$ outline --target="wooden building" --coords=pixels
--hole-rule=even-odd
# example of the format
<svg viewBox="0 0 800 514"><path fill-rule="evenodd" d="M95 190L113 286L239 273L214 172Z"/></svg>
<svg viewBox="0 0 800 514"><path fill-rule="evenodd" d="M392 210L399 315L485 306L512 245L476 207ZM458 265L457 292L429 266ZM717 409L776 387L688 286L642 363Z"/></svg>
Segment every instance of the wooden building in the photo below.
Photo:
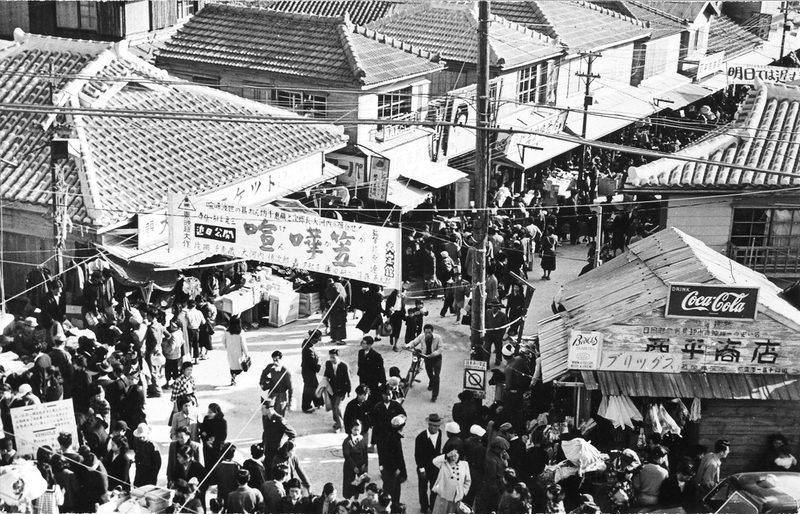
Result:
<svg viewBox="0 0 800 514"><path fill-rule="evenodd" d="M643 414L648 403L665 403L679 397L687 407L697 398L701 402L702 417L693 430L686 433L688 444L699 443L711 447L718 438L730 439L733 450L723 465L723 474L760 469L770 433L782 432L789 440L795 455L800 447L800 311L781 297L781 290L762 275L731 260L677 229L669 228L631 245L627 252L566 285L561 303L565 311L539 322L542 380L548 382L582 384L576 391L577 418L583 419L596 412L601 396L630 396ZM679 300L690 289L699 297L732 299L724 293L745 295L735 300L742 305L722 313L699 309L710 301ZM592 333L599 349L579 355L573 350L581 345L575 335Z"/></svg>

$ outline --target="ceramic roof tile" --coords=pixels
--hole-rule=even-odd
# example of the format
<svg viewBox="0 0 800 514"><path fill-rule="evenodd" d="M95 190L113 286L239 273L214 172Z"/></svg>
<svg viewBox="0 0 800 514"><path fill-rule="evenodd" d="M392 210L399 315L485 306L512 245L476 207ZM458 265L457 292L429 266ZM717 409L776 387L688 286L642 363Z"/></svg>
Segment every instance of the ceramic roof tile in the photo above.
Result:
<svg viewBox="0 0 800 514"><path fill-rule="evenodd" d="M405 2L377 0L340 0L336 1L324 0L275 0L266 4L272 10L324 16L342 16L346 13L352 22L359 25L365 25L385 16L392 8L396 4Z"/></svg>
<svg viewBox="0 0 800 514"><path fill-rule="evenodd" d="M643 23L613 11L588 2L572 1L534 1L512 2L501 1L492 3L492 12L496 14L553 38L557 38L572 51L602 49L619 43L648 37L651 32Z"/></svg>
<svg viewBox="0 0 800 514"><path fill-rule="evenodd" d="M782 84L762 83L751 91L744 103L735 122L728 127L723 134L712 136L682 150L676 154L719 162L721 165L709 165L664 158L630 170L625 188L629 190L661 190L691 191L757 189L776 189L800 186L800 161L797 157L800 145L795 134L800 133L800 87ZM773 170L796 175L792 177L731 167L724 164L735 164L763 170Z"/></svg>
<svg viewBox="0 0 800 514"><path fill-rule="evenodd" d="M623 1L623 2L631 14L637 19L641 21L647 22L652 33L651 37L655 39L672 35L687 30L687 27L680 18L655 9L646 2L634 0Z"/></svg>
<svg viewBox="0 0 800 514"><path fill-rule="evenodd" d="M434 71L441 67L430 60L410 53L396 44L378 42L381 38L373 34L372 40L365 40L364 32L347 23L343 17L329 17L281 12L270 10L209 4L197 14L162 47L155 62L162 63L177 61L214 64L260 72L280 74L344 85L371 85Z"/></svg>
<svg viewBox="0 0 800 514"><path fill-rule="evenodd" d="M728 60L744 53L751 51L763 43L759 37L745 29L727 16L721 15L712 19L708 38L708 46L707 55L725 50L725 58Z"/></svg>
<svg viewBox="0 0 800 514"><path fill-rule="evenodd" d="M444 60L471 63L477 63L477 14L472 3L458 4L428 3L396 10L392 15L383 18L369 25L382 33L440 54ZM490 65L508 68L536 62L562 54L564 49L551 40L499 16L492 16L490 30Z"/></svg>
<svg viewBox="0 0 800 514"><path fill-rule="evenodd" d="M717 11L713 2L693 0L681 1L660 1L648 0L647 4L653 8L676 17L682 20L686 20L692 22L709 6L712 10Z"/></svg>
<svg viewBox="0 0 800 514"><path fill-rule="evenodd" d="M163 205L163 193L169 190L202 191L232 180L260 174L271 168L302 157L342 146L347 140L338 130L304 124L247 124L230 122L88 116L76 117L75 124L87 136L80 144L80 154L91 163L92 172L80 171L74 159L61 161L67 186L69 215L79 223L105 224L128 218L145 206ZM200 86L179 86L163 73L121 50L118 44L107 43L100 54L92 43L27 35L25 42L0 52L0 102L36 105L52 105L49 87L50 63L56 78L53 98L71 98L65 91L79 91L81 102L97 100L95 93L122 88L103 100L101 108L134 110L180 111L290 117L294 114ZM47 207L51 203L50 142L54 129L42 130L46 115L0 110L0 157L17 166L0 166L0 193L5 200ZM101 205L103 217L90 218L90 205ZM74 81L72 75L92 76L86 83ZM158 84L153 84L153 77L162 77ZM92 50L87 53L79 52L82 47ZM71 51L58 51L60 45ZM88 182L90 191L82 189Z"/></svg>

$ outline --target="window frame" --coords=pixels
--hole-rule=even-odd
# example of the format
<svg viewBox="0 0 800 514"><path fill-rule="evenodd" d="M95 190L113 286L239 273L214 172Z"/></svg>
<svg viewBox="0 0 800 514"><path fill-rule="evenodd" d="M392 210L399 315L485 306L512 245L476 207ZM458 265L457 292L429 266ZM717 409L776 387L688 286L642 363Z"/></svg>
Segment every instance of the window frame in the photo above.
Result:
<svg viewBox="0 0 800 514"><path fill-rule="evenodd" d="M734 207L732 217L730 236L730 243L734 246L743 248L752 247L782 247L800 248L800 208L750 207ZM790 217L788 221L789 229L789 234L774 234L774 229L777 224L786 222L776 221L776 211L790 211ZM781 240L782 244L775 244L776 239Z"/></svg>
<svg viewBox="0 0 800 514"><path fill-rule="evenodd" d="M386 120L394 119L402 115L412 114L413 110L413 86L407 86L407 87L386 93L378 94L377 109L377 119Z"/></svg>
<svg viewBox="0 0 800 514"><path fill-rule="evenodd" d="M516 93L517 91L517 102L524 104L535 103L538 97L537 90L537 85L539 81L539 75L538 64L519 70L517 74Z"/></svg>

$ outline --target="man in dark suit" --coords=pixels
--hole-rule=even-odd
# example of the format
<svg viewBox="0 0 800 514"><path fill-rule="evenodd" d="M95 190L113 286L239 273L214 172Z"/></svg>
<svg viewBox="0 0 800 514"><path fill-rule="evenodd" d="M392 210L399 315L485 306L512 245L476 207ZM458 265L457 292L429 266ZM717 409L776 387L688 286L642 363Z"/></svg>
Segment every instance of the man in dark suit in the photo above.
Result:
<svg viewBox="0 0 800 514"><path fill-rule="evenodd" d="M262 406L262 424L263 428L262 441L265 456L264 463L271 463L281 445L283 437L286 436L289 440L293 440L298 434L293 427L286 422L284 418L275 411L275 399L271 397L263 401ZM266 468L267 474L271 476L271 466Z"/></svg>
<svg viewBox="0 0 800 514"><path fill-rule="evenodd" d="M345 432L349 433L351 428L356 420L361 422L362 426L361 436L368 440L368 432L371 427L371 422L370 413L371 407L369 401L371 394L370 388L365 385L360 385L356 387L356 398L348 403L344 412L344 422Z"/></svg>
<svg viewBox="0 0 800 514"><path fill-rule="evenodd" d="M334 421L334 429L337 433L343 430L344 423L341 408L341 404L344 398L350 394L351 390L350 370L348 364L339 359L339 350L334 348L329 351L329 360L326 364L325 368L324 377L328 379L329 384L333 392L331 400L332 406L332 413Z"/></svg>
<svg viewBox="0 0 800 514"><path fill-rule="evenodd" d="M443 435L440 429L443 419L435 413L430 415L425 419L428 425L427 429L418 434L415 441L415 461L417 466L419 499L421 512L426 513L433 506L436 496L431 490L437 479L439 470L432 462L434 458L440 455L443 442Z"/></svg>
<svg viewBox="0 0 800 514"><path fill-rule="evenodd" d="M386 383L381 389L381 402L377 403L372 409L371 418L373 430L372 440L372 444L378 447L380 465L380 446L385 442L388 435L391 431L391 420L398 415L405 415L405 411L399 402L391 399L392 395L392 388Z"/></svg>
<svg viewBox="0 0 800 514"><path fill-rule="evenodd" d="M63 294L63 285L59 279L48 281L48 291L44 296L41 309L44 314L51 319L60 323L64 323L66 312L66 300Z"/></svg>
<svg viewBox="0 0 800 514"><path fill-rule="evenodd" d="M402 432L406 422L406 415L398 415L390 420L390 429L383 442L378 448L379 466L384 491L390 495L392 499L392 503L397 504L401 503L401 484L407 480L407 473L402 444L403 437Z"/></svg>
<svg viewBox="0 0 800 514"><path fill-rule="evenodd" d="M361 349L358 353L358 375L360 384L368 386L371 391L379 391L380 386L386 383L386 375L383 358L379 353L373 350L374 339L370 336L365 336L361 342ZM375 403L376 399L367 399L372 406Z"/></svg>
<svg viewBox="0 0 800 514"><path fill-rule="evenodd" d="M74 371L70 355L65 349L66 336L61 333L54 336L54 347L48 354L50 358L52 365L56 367L60 370L63 379L64 399L68 399L72 398L72 387Z"/></svg>

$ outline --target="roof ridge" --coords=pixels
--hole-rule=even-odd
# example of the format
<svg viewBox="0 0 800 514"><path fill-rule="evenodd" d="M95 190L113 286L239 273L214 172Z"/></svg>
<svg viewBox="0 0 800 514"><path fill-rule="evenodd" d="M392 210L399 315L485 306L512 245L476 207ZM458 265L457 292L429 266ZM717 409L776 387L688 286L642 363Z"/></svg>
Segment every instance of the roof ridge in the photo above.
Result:
<svg viewBox="0 0 800 514"><path fill-rule="evenodd" d="M405 52L431 61L438 64L441 58L440 53L420 48L419 46L415 47L411 44L390 36L388 36L376 30L363 25L353 24L353 32L360 35L373 40L379 43L385 44Z"/></svg>
<svg viewBox="0 0 800 514"><path fill-rule="evenodd" d="M388 22L395 19L413 12L421 11L433 7L430 1L425 0L425 1L418 3L414 3L394 4L388 15L370 22L367 26Z"/></svg>
<svg viewBox="0 0 800 514"><path fill-rule="evenodd" d="M60 37L28 33L26 33L19 27L14 30L13 35L15 46L30 45L30 48L35 48L41 50L49 51L68 52L78 50L85 54L93 54L98 55L104 51L112 48L113 42ZM86 50L94 50L90 53Z"/></svg>
<svg viewBox="0 0 800 514"><path fill-rule="evenodd" d="M540 8L537 1L525 1L524 4L529 8L539 13L546 23L546 25L551 32L555 34L555 39L560 40L562 39L554 23L549 18L544 10Z"/></svg>
<svg viewBox="0 0 800 514"><path fill-rule="evenodd" d="M637 0L626 0L639 7L654 13L677 22L682 25L685 25L684 20L683 20L676 16L656 8L644 2Z"/></svg>
<svg viewBox="0 0 800 514"><path fill-rule="evenodd" d="M644 28L650 28L648 23L612 10L584 0L576 0L576 3L582 7L594 10L609 17L620 19L622 21Z"/></svg>
<svg viewBox="0 0 800 514"><path fill-rule="evenodd" d="M492 14L490 21L497 21L507 27L525 34L529 34L533 37L534 36L541 41L546 44L557 46L559 45L564 46L563 42L558 38L553 38L543 33L534 30L527 27L522 24L512 21L504 17L498 15Z"/></svg>
<svg viewBox="0 0 800 514"><path fill-rule="evenodd" d="M500 66L505 65L505 60L497 55L497 52L495 51L492 38L489 38L488 44L489 50L490 55L488 60L490 64L495 63ZM478 14L475 9L470 9L466 11L466 15L468 16L470 21L477 27L479 25L479 21Z"/></svg>
<svg viewBox="0 0 800 514"><path fill-rule="evenodd" d="M316 14L279 10L273 8L269 5L265 7L259 6L250 6L234 5L215 3L207 3L200 12L205 9L214 10L213 9L235 11L241 13L257 13L263 16L273 16L275 15L292 20L293 19L305 21L324 22L334 19L340 20L344 19L344 15L334 16L328 16Z"/></svg>
<svg viewBox="0 0 800 514"><path fill-rule="evenodd" d="M353 74L357 81L363 85L365 82L366 72L358 55L354 45L355 45L351 35L351 28L344 19L342 23L337 24L336 29L348 63Z"/></svg>

